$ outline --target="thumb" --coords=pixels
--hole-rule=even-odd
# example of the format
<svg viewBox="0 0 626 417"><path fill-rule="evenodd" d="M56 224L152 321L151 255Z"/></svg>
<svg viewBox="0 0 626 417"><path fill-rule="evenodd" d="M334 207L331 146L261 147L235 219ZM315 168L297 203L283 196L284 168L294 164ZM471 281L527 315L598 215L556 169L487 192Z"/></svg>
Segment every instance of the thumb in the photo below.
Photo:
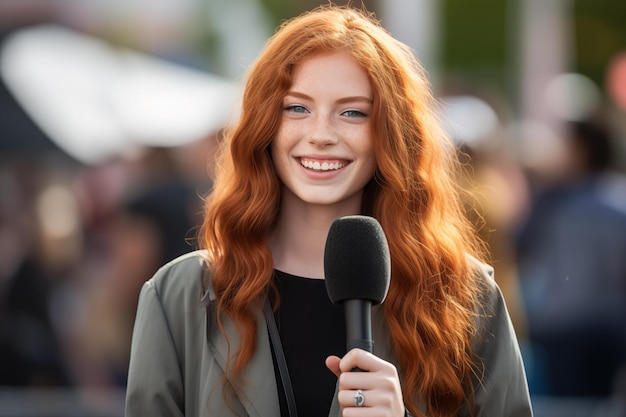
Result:
<svg viewBox="0 0 626 417"><path fill-rule="evenodd" d="M325 363L327 367L330 371L334 373L338 379L341 374L341 372L339 364L341 359L336 356L332 355L328 357L327 357L325 361Z"/></svg>

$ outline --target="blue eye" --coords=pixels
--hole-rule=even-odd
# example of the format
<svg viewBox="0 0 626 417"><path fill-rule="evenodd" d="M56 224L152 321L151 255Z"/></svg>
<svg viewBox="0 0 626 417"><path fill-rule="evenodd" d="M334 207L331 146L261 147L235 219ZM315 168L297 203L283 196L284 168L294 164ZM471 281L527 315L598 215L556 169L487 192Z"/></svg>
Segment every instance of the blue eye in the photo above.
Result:
<svg viewBox="0 0 626 417"><path fill-rule="evenodd" d="M285 111L296 113L304 113L308 111L304 106L300 105L289 105L284 108Z"/></svg>
<svg viewBox="0 0 626 417"><path fill-rule="evenodd" d="M348 110L344 112L341 114L348 117L367 117L367 114L361 111L357 110Z"/></svg>

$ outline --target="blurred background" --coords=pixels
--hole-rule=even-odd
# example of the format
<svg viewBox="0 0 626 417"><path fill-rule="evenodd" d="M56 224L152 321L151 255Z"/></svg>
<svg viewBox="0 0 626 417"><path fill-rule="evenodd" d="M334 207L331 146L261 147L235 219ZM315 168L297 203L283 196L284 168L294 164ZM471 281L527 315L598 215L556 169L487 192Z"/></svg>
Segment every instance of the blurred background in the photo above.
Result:
<svg viewBox="0 0 626 417"><path fill-rule="evenodd" d="M131 334L139 289L160 265L193 248L193 237L200 220L202 197L211 191L211 165L221 129L236 117L242 78L268 37L283 20L326 2L307 0L0 0L0 416L122 416ZM626 416L626 24L626 2L611 0L354 0L351 4L372 10L392 34L414 48L428 72L441 105L441 118L467 164L466 187L476 195L478 203L468 202L468 211L491 248L492 263L512 316L525 360L536 416Z"/></svg>

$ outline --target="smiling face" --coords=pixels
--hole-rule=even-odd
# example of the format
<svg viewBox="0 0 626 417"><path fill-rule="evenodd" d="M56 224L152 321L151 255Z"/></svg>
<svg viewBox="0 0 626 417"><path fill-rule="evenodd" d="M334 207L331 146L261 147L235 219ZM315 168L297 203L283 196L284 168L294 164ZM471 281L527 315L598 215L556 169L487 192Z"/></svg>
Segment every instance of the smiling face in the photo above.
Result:
<svg viewBox="0 0 626 417"><path fill-rule="evenodd" d="M315 54L305 59L294 68L292 86L284 98L280 128L271 145L271 153L278 176L283 184L283 199L294 197L307 204L338 206L355 214L360 210L363 188L373 176L376 169L376 160L373 148L371 128L373 91L367 74L347 52L332 52Z"/></svg>

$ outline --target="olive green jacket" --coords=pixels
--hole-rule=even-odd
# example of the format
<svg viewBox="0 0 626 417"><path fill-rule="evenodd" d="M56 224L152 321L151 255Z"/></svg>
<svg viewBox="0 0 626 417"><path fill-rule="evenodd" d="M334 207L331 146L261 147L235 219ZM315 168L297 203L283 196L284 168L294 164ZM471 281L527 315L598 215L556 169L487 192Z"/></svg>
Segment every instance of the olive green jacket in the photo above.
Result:
<svg viewBox="0 0 626 417"><path fill-rule="evenodd" d="M211 289L202 287L205 270L202 252L192 252L165 265L142 287L133 335L126 400L126 417L186 416L191 417L280 417L278 395L270 344L262 310L258 312L257 350L242 374L246 385L228 402L224 402L223 377L227 357L238 349L239 338L232 321L222 320L231 346L219 330L215 318L215 296ZM493 313L480 319L479 335L475 343L476 354L482 359L485 366L485 374L476 392L475 417L527 417L532 415L527 385L521 356L509 317L500 292L492 278L492 269L482 264L483 274L491 289L485 298L485 308ZM390 362L397 363L387 343L389 339L381 308L374 307L372 315L372 331L375 342L374 354ZM341 417L336 394L328 417Z"/></svg>

